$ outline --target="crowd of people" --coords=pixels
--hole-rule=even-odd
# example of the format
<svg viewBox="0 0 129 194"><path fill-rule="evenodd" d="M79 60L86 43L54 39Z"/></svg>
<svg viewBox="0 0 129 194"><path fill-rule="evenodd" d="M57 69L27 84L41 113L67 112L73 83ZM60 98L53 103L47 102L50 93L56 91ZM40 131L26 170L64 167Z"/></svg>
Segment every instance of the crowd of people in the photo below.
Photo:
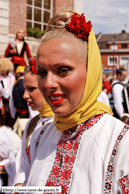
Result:
<svg viewBox="0 0 129 194"><path fill-rule="evenodd" d="M28 45L24 40L24 33L21 29L17 31L15 41L9 43L4 55L0 59L0 77L1 81L0 90L0 114L1 129L5 124L12 131L14 125L18 119L26 118L27 122L18 151L15 155L13 151L14 147L11 143L12 138L7 133L0 137L0 187L7 185L18 186L60 186L63 194L81 194L85 193L90 194L116 194L129 193L129 129L128 102L123 82L126 78L128 72L122 68L116 70L116 79L111 82L104 73L102 75L102 66L100 53L93 30L91 22L86 20L84 16L69 10L55 15L49 20L45 35L42 38L36 56L32 57ZM8 184L8 180L10 169L13 170L11 184ZM24 52L27 52L28 60L28 66L25 61ZM112 96L113 103L111 104L110 96ZM5 146L1 146L5 139ZM11 167L6 168L9 163ZM7 147L4 151L2 150Z"/></svg>

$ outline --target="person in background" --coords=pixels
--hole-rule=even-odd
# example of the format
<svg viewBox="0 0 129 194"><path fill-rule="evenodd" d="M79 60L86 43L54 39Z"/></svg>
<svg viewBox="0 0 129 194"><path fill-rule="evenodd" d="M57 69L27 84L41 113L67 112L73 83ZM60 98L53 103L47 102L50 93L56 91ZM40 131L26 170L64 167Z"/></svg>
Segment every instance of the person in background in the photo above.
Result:
<svg viewBox="0 0 129 194"><path fill-rule="evenodd" d="M108 95L111 91L111 86L108 79L107 80L107 75L103 73L102 76L102 78L104 82L104 87L107 91L107 93Z"/></svg>
<svg viewBox="0 0 129 194"><path fill-rule="evenodd" d="M23 96L25 89L23 85L24 73L24 68L26 67L22 66L18 66L16 70L15 77L15 82L13 83L17 84L13 86L13 89L10 97L10 101L9 103L11 114L12 120L12 124L9 126L12 127L15 122L19 116L20 119L21 118L28 118L28 112L29 114L29 118L31 118L37 115L38 113L39 115L38 111L33 111L23 98ZM25 109L23 111L23 105ZM17 82L19 83L16 83ZM19 101L21 102L18 102Z"/></svg>
<svg viewBox="0 0 129 194"><path fill-rule="evenodd" d="M22 66L18 66L16 69L15 74L15 80L14 84L22 78L23 78L24 74L24 68L26 67Z"/></svg>
<svg viewBox="0 0 129 194"><path fill-rule="evenodd" d="M53 116L54 114L43 98L38 88L38 77L36 69L36 58L33 58L29 60L29 66L25 67L24 76L24 88L25 86L24 98L33 111L38 111L39 114L34 117L30 119L25 128L23 135L22 145L21 149L21 153L20 155L22 159L21 161L19 170L15 178L15 185L18 186L22 186L29 173L31 165L32 165L36 155L38 152L38 145L42 136L43 136L43 133L47 131L47 129L50 124L54 120Z"/></svg>
<svg viewBox="0 0 129 194"><path fill-rule="evenodd" d="M126 109L126 107L124 107L124 106L123 102L124 104L123 92L122 92L124 87L123 82L126 79L127 75L127 71L123 68L119 68L121 69L117 69L116 72L116 78L112 83L112 92L114 104L113 111L115 117L117 118L121 118L123 115Z"/></svg>
<svg viewBox="0 0 129 194"><path fill-rule="evenodd" d="M11 93L15 78L13 74L12 73L14 66L13 68L13 63L7 58L1 58L0 61L0 109L1 113L0 117L1 119L1 125L7 125L8 127L9 123L9 114L10 116L9 109L9 100Z"/></svg>
<svg viewBox="0 0 129 194"><path fill-rule="evenodd" d="M21 118L29 118L29 113L27 104L26 100L23 99L23 96L25 89L23 85L24 71L24 67L20 70L19 70L21 75L22 76L18 77L17 78L17 81L13 87L12 92L12 97L14 106L16 110L15 117L15 122L19 116L20 119ZM18 69L20 69L21 66L18 66ZM15 71L17 72L16 75L16 77L18 73L19 72Z"/></svg>
<svg viewBox="0 0 129 194"><path fill-rule="evenodd" d="M12 62L13 64L16 63L20 65L21 66L25 66L27 65L24 58L25 53L25 51L29 60L32 57L30 51L28 44L26 43L24 39L25 33L22 29L20 29L16 32L16 36L15 41L11 41L8 45L5 51L5 55L3 56L7 57L11 57Z"/></svg>
<svg viewBox="0 0 129 194"><path fill-rule="evenodd" d="M129 114L124 113L122 117L120 119L121 121L128 125L129 125Z"/></svg>
<svg viewBox="0 0 129 194"><path fill-rule="evenodd" d="M20 119L21 118L29 118L29 113L27 104L26 100L23 99L23 96L25 89L23 85L24 72L24 68L26 67L22 66L18 66L16 70L15 79L15 83L12 89L12 93L11 94L9 103L10 111L12 119L12 122L10 122L10 127L12 127L15 122L19 116Z"/></svg>
<svg viewBox="0 0 129 194"><path fill-rule="evenodd" d="M103 103L104 103L110 107L110 104L108 96L106 92L105 93L104 82L102 78L102 90L98 98L96 99L99 101Z"/></svg>
<svg viewBox="0 0 129 194"><path fill-rule="evenodd" d="M21 140L19 136L13 131L12 132L12 128L6 126L2 126L1 128L0 126L0 192L1 190L1 186L14 186L14 179L16 172L17 168L16 170L17 165L16 158L21 144ZM11 190L9 194L13 193L11 192ZM4 193L7 194L7 192Z"/></svg>
<svg viewBox="0 0 129 194"><path fill-rule="evenodd" d="M7 134L1 133L0 134L0 191L3 185L4 186L14 186L14 178L16 174L16 170L15 155L14 150L11 139L10 138Z"/></svg>
<svg viewBox="0 0 129 194"><path fill-rule="evenodd" d="M50 124L41 139L38 145L38 151L30 171L26 186L56 186L61 187L61 194L104 194L108 193L113 194L125 192L128 188L128 184L126 184L129 179L129 127L119 120L113 117L111 109L106 104L96 101L102 89L102 66L100 53L92 27L91 22L86 20L84 14L80 15L69 10L60 13L53 16L48 23L46 33L42 38L37 52L36 65L36 69L38 72L38 86L45 100L49 105L55 114L54 119L54 123Z"/></svg>

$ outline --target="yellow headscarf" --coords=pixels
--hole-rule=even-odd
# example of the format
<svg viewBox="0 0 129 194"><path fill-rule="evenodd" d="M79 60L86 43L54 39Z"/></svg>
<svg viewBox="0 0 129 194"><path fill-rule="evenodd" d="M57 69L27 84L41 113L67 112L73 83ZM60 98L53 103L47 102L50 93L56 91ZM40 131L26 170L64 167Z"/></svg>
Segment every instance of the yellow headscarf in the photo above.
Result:
<svg viewBox="0 0 129 194"><path fill-rule="evenodd" d="M39 110L40 116L45 117L55 116L54 115L54 114L49 106L44 99L43 97L43 105L41 109Z"/></svg>
<svg viewBox="0 0 129 194"><path fill-rule="evenodd" d="M87 75L85 87L82 99L81 100L81 101L77 107L73 112L66 116L60 116L62 117L55 115L55 117L54 122L57 129L58 130L66 130L71 128L91 118L92 116L97 115L104 113L112 114L112 112L110 108L105 104L98 101L97 100L97 99L101 92L102 88L102 68L100 52L98 47L94 33L92 29L88 38L88 58L87 71Z"/></svg>

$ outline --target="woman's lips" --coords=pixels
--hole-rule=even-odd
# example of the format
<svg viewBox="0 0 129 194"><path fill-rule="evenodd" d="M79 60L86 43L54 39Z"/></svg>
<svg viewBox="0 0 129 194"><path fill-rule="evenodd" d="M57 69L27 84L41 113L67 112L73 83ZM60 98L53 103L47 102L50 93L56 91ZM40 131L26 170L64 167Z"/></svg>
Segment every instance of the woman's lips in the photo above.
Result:
<svg viewBox="0 0 129 194"><path fill-rule="evenodd" d="M50 102L54 105L58 105L65 99L65 95L56 93L57 94L50 94L49 97Z"/></svg>
<svg viewBox="0 0 129 194"><path fill-rule="evenodd" d="M28 102L28 105L31 106L32 106L33 103L32 102Z"/></svg>

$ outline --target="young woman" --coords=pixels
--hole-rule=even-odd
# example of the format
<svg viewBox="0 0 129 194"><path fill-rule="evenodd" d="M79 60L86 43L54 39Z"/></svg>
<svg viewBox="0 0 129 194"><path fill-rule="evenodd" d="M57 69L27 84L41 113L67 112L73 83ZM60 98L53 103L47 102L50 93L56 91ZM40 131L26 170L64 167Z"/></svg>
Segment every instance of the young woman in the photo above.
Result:
<svg viewBox="0 0 129 194"><path fill-rule="evenodd" d="M5 57L9 57L13 58L11 59L14 65L15 64L19 64L21 66L25 66L27 65L24 59L24 57L25 51L29 60L31 57L31 55L30 50L28 45L25 41L24 39L25 33L22 29L20 29L16 32L16 36L15 41L11 41L8 45L5 51Z"/></svg>
<svg viewBox="0 0 129 194"><path fill-rule="evenodd" d="M61 186L63 194L85 194L105 194L110 193L114 194L119 193L125 193L124 190L128 189L129 173L129 127L125 126L122 122L112 117L110 108L97 100L102 88L102 66L100 53L90 21L86 22L84 15L78 16L80 15L70 11L66 11L56 15L49 21L46 34L43 37L37 53L37 58L38 84L39 88L42 93L44 98L51 108L55 115L54 123L51 123L48 128L44 133L39 145L40 149L31 168L28 180L26 186Z"/></svg>
<svg viewBox="0 0 129 194"><path fill-rule="evenodd" d="M19 171L17 174L15 178L15 185L20 186L21 186L25 179L26 174L28 174L30 170L30 166L32 165L36 155L38 152L38 145L40 141L40 139L43 135L44 131L48 129L47 128L52 121L53 123L54 118L53 117L54 114L43 98L38 88L38 76L36 70L36 60L37 59L33 58L29 61L30 65L26 67L25 66L24 77L24 82L25 92L23 96L26 100L28 104L34 112L36 109L40 113L30 120L27 124L23 135L22 146L21 156L22 160Z"/></svg>

